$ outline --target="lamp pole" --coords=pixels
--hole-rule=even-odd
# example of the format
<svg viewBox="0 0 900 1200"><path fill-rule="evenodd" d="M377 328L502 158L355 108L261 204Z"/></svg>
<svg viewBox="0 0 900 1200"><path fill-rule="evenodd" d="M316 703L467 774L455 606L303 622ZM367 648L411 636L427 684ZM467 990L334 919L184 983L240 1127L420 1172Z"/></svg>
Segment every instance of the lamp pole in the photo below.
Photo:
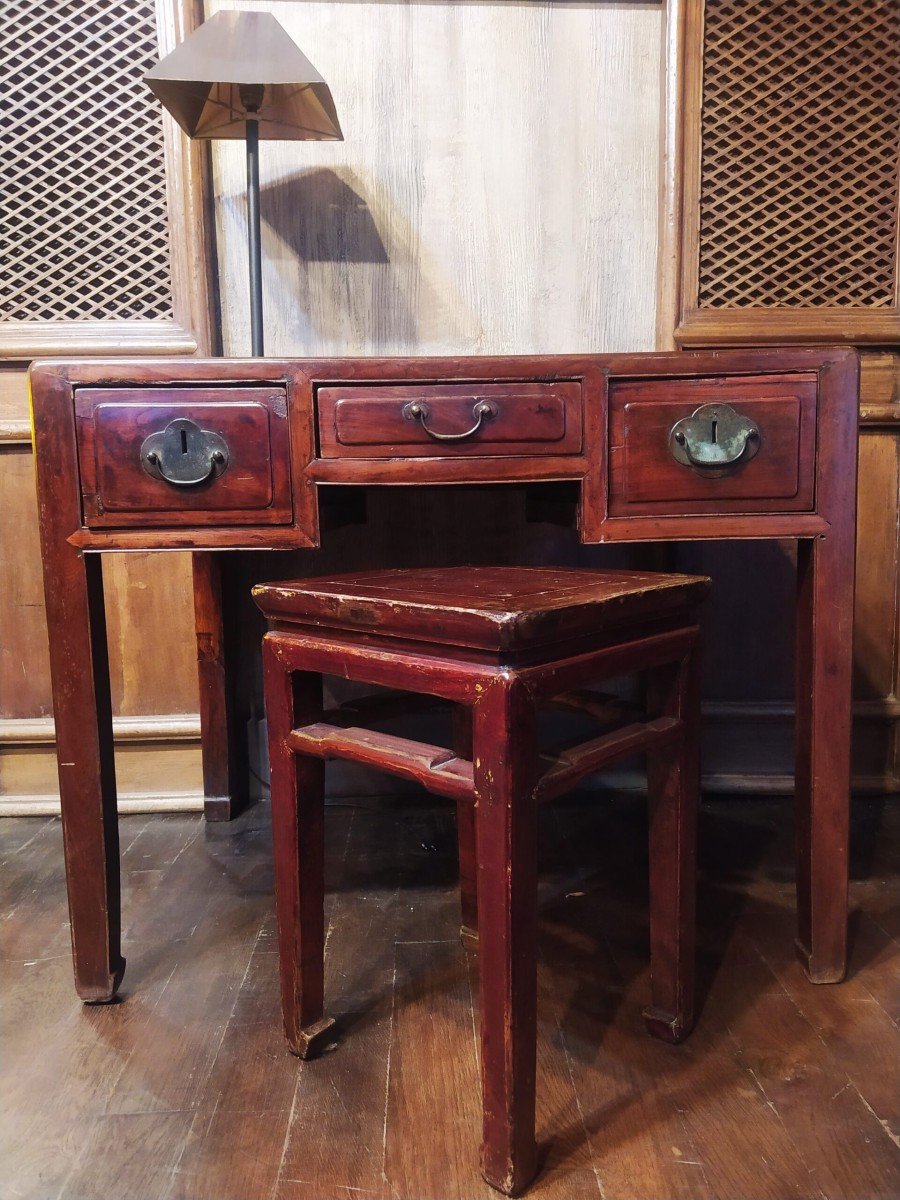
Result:
<svg viewBox="0 0 900 1200"><path fill-rule="evenodd" d="M259 167L259 127L258 112L263 100L264 88L258 85L243 85L240 89L241 99L246 109L245 133L247 178L246 189L250 294L251 340L251 352L254 357L263 357L264 349L260 200Z"/></svg>

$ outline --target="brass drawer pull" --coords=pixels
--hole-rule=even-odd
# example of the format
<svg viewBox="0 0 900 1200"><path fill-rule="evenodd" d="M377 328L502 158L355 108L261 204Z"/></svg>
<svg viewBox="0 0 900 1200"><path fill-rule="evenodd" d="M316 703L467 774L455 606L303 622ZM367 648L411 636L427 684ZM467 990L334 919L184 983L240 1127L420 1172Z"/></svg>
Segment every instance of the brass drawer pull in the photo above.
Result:
<svg viewBox="0 0 900 1200"><path fill-rule="evenodd" d="M434 440L446 442L458 442L470 438L478 432L484 422L497 416L498 410L497 405L488 400L479 400L474 404L472 414L475 421L472 427L462 433L440 433L429 427L427 423L429 412L428 406L424 401L416 400L404 404L401 413L406 420L418 420L426 434Z"/></svg>
<svg viewBox="0 0 900 1200"><path fill-rule="evenodd" d="M220 474L227 468L229 455L226 441L219 433L201 429L192 419L178 418L169 423L163 430L148 436L141 445L140 458L142 467L147 474L179 487L197 486Z"/></svg>
<svg viewBox="0 0 900 1200"><path fill-rule="evenodd" d="M714 476L727 474L740 463L748 461L757 454L762 442L758 424L726 404L707 404L696 408L690 417L681 419L673 425L669 435L669 448L673 458L684 465L701 470L704 475Z"/></svg>

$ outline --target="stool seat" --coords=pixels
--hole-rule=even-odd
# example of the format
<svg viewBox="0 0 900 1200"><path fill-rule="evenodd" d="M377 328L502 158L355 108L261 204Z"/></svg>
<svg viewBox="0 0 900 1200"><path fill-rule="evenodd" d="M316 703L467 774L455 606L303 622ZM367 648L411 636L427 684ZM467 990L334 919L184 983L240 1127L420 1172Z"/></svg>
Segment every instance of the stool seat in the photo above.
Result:
<svg viewBox="0 0 900 1200"><path fill-rule="evenodd" d="M253 591L255 601L270 620L310 625L317 628L369 631L388 636L500 651L561 641L623 625L657 618L699 603L709 590L709 579L688 575L539 567L480 567L427 569L394 569L257 586Z"/></svg>

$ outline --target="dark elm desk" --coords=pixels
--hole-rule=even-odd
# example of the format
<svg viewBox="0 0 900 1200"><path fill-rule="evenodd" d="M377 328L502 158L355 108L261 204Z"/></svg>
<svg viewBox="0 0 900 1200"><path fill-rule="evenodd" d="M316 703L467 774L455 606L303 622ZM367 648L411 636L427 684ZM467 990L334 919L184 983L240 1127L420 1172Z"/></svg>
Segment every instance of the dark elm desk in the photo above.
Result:
<svg viewBox="0 0 900 1200"><path fill-rule="evenodd" d="M812 981L833 983L844 975L846 948L851 670L854 565L858 364L853 351L815 348L656 354L424 359L55 361L34 363L31 376L42 548L76 989L85 1001L110 1001L122 979L117 812L100 552L178 548L206 552L319 546L319 488L330 484L387 485L572 482L579 492L577 528L583 543L756 538L798 538L796 783L798 951ZM233 795L240 770L232 668L225 637L230 600L222 585L220 553L194 555L205 790L213 805Z"/></svg>

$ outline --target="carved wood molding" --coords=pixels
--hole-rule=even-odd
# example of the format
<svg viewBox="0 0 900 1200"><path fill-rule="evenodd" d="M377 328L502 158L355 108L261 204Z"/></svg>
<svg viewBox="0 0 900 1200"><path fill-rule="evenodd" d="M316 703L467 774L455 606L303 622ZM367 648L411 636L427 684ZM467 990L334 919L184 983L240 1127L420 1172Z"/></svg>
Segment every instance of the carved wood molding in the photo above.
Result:
<svg viewBox="0 0 900 1200"><path fill-rule="evenodd" d="M202 812L204 808L204 797L201 790L185 790L187 791L159 792L122 791L118 797L118 811L122 814L140 814ZM60 803L58 794L48 793L20 794L9 797L0 797L0 817L43 816L55 817L60 815Z"/></svg>
<svg viewBox="0 0 900 1200"><path fill-rule="evenodd" d="M175 321L86 321L56 321L0 322L0 358L28 361L40 357L63 355L95 355L104 356L157 354L162 355L196 354L200 346L197 332Z"/></svg>
<svg viewBox="0 0 900 1200"><path fill-rule="evenodd" d="M197 713L115 717L113 723L119 781L118 806L121 813L148 813L202 811L204 803L200 764L200 725ZM60 811L54 743L55 731L53 717L0 718L0 746L3 768L0 772L0 816L58 816Z"/></svg>
<svg viewBox="0 0 900 1200"><path fill-rule="evenodd" d="M114 740L118 743L134 742L183 741L198 741L200 737L200 715L193 713L179 714L160 714L113 717ZM54 745L55 737L54 718L49 717L0 718L0 746Z"/></svg>

